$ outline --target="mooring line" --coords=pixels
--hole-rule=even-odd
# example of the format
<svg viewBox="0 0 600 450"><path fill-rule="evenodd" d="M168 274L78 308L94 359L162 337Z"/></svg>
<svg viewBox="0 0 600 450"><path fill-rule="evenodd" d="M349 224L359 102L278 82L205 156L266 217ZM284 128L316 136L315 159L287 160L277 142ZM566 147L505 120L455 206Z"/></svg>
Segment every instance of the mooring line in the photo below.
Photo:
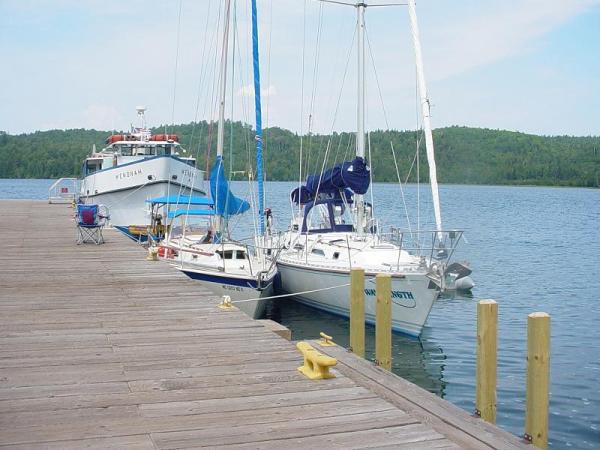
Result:
<svg viewBox="0 0 600 450"><path fill-rule="evenodd" d="M294 296L311 293L324 291L336 289L338 288L350 286L350 283L343 284L319 289L317 289L304 291L287 294L284 294L266 297L260 297L251 299L239 300L231 300L231 303L240 303L260 300L264 300L280 298Z"/></svg>

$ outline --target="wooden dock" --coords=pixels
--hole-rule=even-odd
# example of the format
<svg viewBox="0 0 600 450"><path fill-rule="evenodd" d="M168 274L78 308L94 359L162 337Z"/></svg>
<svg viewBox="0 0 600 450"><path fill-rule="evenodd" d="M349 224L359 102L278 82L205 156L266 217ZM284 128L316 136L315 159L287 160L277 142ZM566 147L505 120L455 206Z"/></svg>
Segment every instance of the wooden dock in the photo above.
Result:
<svg viewBox="0 0 600 450"><path fill-rule="evenodd" d="M0 273L0 446L21 449L69 449L296 448L300 447L420 449L425 448L486 448L513 449L526 447L518 438L478 419L411 384L333 346L323 350L340 359L333 380L309 381L297 371L302 358L293 345L238 311L223 311L216 306L220 300L163 262L146 262L144 250L118 233L105 230L105 245L76 245L72 209L66 205L52 205L39 201L0 200L0 229L3 235Z"/></svg>

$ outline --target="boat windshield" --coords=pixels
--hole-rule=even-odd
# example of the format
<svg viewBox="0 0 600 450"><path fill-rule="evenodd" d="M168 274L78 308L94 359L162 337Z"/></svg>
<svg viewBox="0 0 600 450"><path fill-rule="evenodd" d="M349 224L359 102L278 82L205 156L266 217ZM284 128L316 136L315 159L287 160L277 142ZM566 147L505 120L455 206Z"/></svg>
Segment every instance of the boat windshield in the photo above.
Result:
<svg viewBox="0 0 600 450"><path fill-rule="evenodd" d="M314 206L313 206L306 216L305 223L307 231L313 231L329 229L331 228L331 224L329 215L328 204L319 204Z"/></svg>
<svg viewBox="0 0 600 450"><path fill-rule="evenodd" d="M173 146L172 144L156 145L132 144L123 144L115 147L115 151L119 152L123 156L158 156L171 155Z"/></svg>
<svg viewBox="0 0 600 450"><path fill-rule="evenodd" d="M312 233L318 232L349 231L353 231L352 219L350 213L344 204L338 202L327 201L311 206L305 214L302 231Z"/></svg>

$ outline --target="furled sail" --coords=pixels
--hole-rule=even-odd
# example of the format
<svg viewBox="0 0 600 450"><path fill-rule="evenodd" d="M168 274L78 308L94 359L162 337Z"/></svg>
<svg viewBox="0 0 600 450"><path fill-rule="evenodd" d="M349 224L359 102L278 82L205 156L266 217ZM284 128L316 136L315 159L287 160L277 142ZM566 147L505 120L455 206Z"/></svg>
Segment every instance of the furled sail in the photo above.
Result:
<svg viewBox="0 0 600 450"><path fill-rule="evenodd" d="M215 205L215 214L226 217L246 212L250 207L248 202L235 196L230 190L228 181L224 173L223 160L221 156L217 156L210 175L210 185L211 195Z"/></svg>

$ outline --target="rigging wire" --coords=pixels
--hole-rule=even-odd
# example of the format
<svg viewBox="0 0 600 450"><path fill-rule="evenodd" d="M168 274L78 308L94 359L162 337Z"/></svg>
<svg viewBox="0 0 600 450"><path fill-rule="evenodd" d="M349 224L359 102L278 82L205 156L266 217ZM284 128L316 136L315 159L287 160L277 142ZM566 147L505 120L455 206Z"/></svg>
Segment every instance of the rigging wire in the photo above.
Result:
<svg viewBox="0 0 600 450"><path fill-rule="evenodd" d="M180 36L182 5L183 0L179 1L178 21L177 25L176 42L176 49L174 69L174 76L173 93L172 102L171 123L171 127L175 126L174 125L174 119L176 99L177 76L178 68L179 53L180 41Z"/></svg>
<svg viewBox="0 0 600 450"><path fill-rule="evenodd" d="M419 249L421 245L419 237L421 228L420 212L420 157L419 153L420 147L420 141L418 137L419 123L418 98L418 85L416 81L417 77L417 70L415 67L415 118L416 122L415 126L416 154L417 185L417 238L418 244Z"/></svg>
<svg viewBox="0 0 600 450"><path fill-rule="evenodd" d="M321 170L321 174L323 173L326 162L327 163L333 131L337 117L342 96L349 65L351 55L355 37L356 37L356 26L354 32L352 39L348 52L347 59L343 75L339 93L337 100L336 105L332 119L332 122L330 130L330 134L328 140ZM315 197L318 195L321 182L321 177L320 177L317 185L317 189L315 193Z"/></svg>
<svg viewBox="0 0 600 450"><path fill-rule="evenodd" d="M323 6L321 2L319 5L319 16L315 42L313 73L309 108L308 125L308 144L305 171L308 174L310 170L310 162L312 150L313 134L312 136L313 116L315 99L318 83L317 85L317 80L319 72L319 65L321 50L320 42L321 40L323 17Z"/></svg>
<svg viewBox="0 0 600 450"><path fill-rule="evenodd" d="M300 138L299 161L299 179L298 186L299 200L300 198L300 191L302 186L303 140L304 131L303 127L304 109L304 92L305 70L306 42L306 10L307 0L304 0L303 9L303 40L301 64L301 94L300 117ZM300 214L302 207L300 201L298 201L298 214Z"/></svg>
<svg viewBox="0 0 600 450"><path fill-rule="evenodd" d="M232 54L234 55L232 65L231 88L231 109L230 132L229 159L229 175L230 177L233 170L233 140L234 108L234 98L233 91L234 93L235 73L235 59L237 39L237 0L234 0L233 5L233 25Z"/></svg>
<svg viewBox="0 0 600 450"><path fill-rule="evenodd" d="M247 156L246 167L248 175L248 196L246 197L249 201L253 211L257 211L257 196L256 187L253 182L254 169L252 153L254 140L250 137L254 135L250 126L243 126L242 135L244 144L244 148ZM245 94L244 87L252 85L250 81L246 82L250 77L248 64L244 65L240 46L234 56L238 58L238 65L240 69L238 72L239 85L242 86L241 94L242 108L241 107L243 123L250 124L250 102ZM258 219L255 213L252 216L254 231L254 235L258 235ZM250 46L250 40L247 40L246 55L246 61L250 60L251 51ZM246 2L246 16L250 16L249 22L251 22L251 12ZM233 31L237 36L239 29L236 21L236 26ZM241 72L243 67L245 70L245 74ZM232 99L233 97L233 87L232 89ZM237 217L238 221L242 218ZM238 35L238 42L240 40Z"/></svg>
<svg viewBox="0 0 600 450"><path fill-rule="evenodd" d="M375 59L368 32L365 26L365 33L368 51L370 58L376 83L379 98L381 105L385 123L388 130L390 130L390 126L383 96ZM407 206L405 193L403 187L396 155L392 140L390 138L390 145L399 186L406 219L409 231L412 235L412 228Z"/></svg>
<svg viewBox="0 0 600 450"><path fill-rule="evenodd" d="M198 87L198 95L196 109L196 116L192 126L189 144L190 155L195 158L196 167L198 160L198 151L194 155L193 146L193 138L196 125L199 103L204 65L201 68ZM210 12L212 0L210 0L208 6L206 27L204 29L203 47L201 60L204 60L204 54L206 50L206 41L207 43L206 35L208 31L208 20L210 16ZM191 179L190 188L190 196L187 207L189 211L191 201L191 197L195 191L196 177L196 172L194 171ZM181 18L182 2L180 1L178 25L177 50L175 76L175 80L177 75L177 64L179 49L179 25ZM174 121L175 97L175 85L174 87L173 100L172 121ZM183 183L181 183L178 192L178 196L183 194L185 190ZM184 221L184 229L187 225L187 217ZM204 178L201 182L204 183Z"/></svg>
<svg viewBox="0 0 600 450"><path fill-rule="evenodd" d="M192 135L190 139L190 145L193 145L193 134L197 123L202 94L202 85L207 81L207 90L206 96L208 101L204 102L203 114L206 118L207 107L210 110L209 116L211 121L205 121L200 128L200 135L198 138L198 145L195 153L197 164L199 160L202 143L202 133L206 123L207 132L207 148L205 156L206 162L206 167L205 174L209 175L210 152L211 148L213 120L215 108L217 84L216 81L217 62L219 54L218 49L218 37L220 33L221 25L221 9L217 7L217 16L216 18L217 28L210 41L210 46L206 46L207 39L202 40L204 41L201 60L204 60L204 56L208 47L214 49L213 57L207 60L212 60L212 64L206 64L201 69L198 84L194 125L192 128ZM210 9L212 4L211 0L208 7L205 31L205 39L209 29ZM185 232L187 228L187 215L185 215L183 221L183 238L185 238ZM207 76L210 69L212 84L208 87ZM188 211L190 207L191 198L187 205ZM203 179L203 186L207 180Z"/></svg>
<svg viewBox="0 0 600 450"><path fill-rule="evenodd" d="M267 54L267 75L266 79L267 85L267 90L265 114L265 126L263 130L263 160L268 161L267 153L269 133L269 115L271 79L271 56L273 21L273 0L270 0L269 11L269 26ZM265 180L268 180L266 163L263 171ZM267 195L267 185L265 182L264 195L266 201Z"/></svg>

